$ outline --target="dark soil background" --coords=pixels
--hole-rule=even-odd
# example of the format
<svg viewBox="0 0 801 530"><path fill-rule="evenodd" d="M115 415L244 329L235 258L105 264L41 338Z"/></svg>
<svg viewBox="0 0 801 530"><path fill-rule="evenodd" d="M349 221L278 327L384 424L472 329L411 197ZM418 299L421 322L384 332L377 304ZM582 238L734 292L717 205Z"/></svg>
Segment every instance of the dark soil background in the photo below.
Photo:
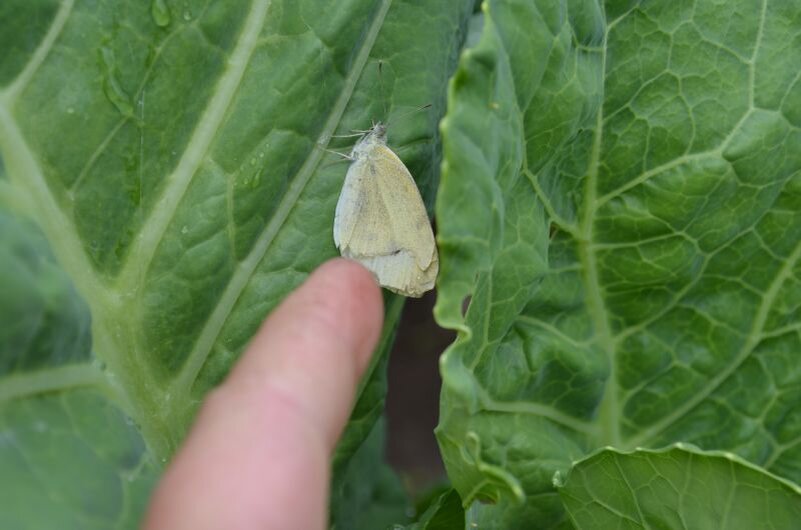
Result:
<svg viewBox="0 0 801 530"><path fill-rule="evenodd" d="M410 298L406 301L389 362L389 383L386 407L388 429L387 460L400 476L408 492L415 495L446 478L433 431L437 424L439 407L439 395L441 383L438 366L438 357L454 339L455 333L442 329L434 322L432 311L436 298L435 290L418 299Z"/></svg>

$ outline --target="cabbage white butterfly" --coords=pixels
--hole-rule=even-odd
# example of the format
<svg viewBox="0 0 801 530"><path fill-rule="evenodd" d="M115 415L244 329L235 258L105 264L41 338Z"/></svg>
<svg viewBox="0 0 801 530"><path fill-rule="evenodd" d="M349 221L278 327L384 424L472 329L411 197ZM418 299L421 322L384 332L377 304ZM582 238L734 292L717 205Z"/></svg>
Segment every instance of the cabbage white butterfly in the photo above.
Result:
<svg viewBox="0 0 801 530"><path fill-rule="evenodd" d="M411 297L418 297L433 288L438 272L438 254L432 229L419 191L409 171L398 157L386 144L386 126L378 122L359 139L352 150L349 158L351 162L336 207L333 230L334 241L342 256L358 261L373 272L382 286L394 292Z"/></svg>

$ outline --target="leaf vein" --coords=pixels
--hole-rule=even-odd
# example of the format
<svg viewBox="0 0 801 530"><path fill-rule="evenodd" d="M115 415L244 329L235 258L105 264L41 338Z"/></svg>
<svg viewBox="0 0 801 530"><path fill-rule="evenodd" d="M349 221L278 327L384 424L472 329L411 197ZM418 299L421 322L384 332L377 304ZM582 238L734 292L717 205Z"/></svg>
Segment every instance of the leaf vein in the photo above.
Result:
<svg viewBox="0 0 801 530"><path fill-rule="evenodd" d="M599 417L605 441L613 445L619 442L618 400L616 384L616 364L614 344L607 310L600 287L600 280L595 250L592 246L594 219L597 209L598 176L601 155L604 121L602 104L597 111L596 124L585 183L585 192L580 219L580 237L576 239L579 259L585 272L586 302L590 312L598 343L605 354L609 365L609 373L605 385L604 393L599 406ZM609 29L604 36L601 71L606 74L607 46Z"/></svg>
<svg viewBox="0 0 801 530"><path fill-rule="evenodd" d="M54 44L64 27L74 4L74 0L64 0L59 8L50 27L39 45L32 55L30 60L14 81L4 91L0 92L0 98L4 99L7 106L12 106L15 99L28 84L35 73L47 57L52 49Z"/></svg>
<svg viewBox="0 0 801 530"><path fill-rule="evenodd" d="M129 250L128 256L118 277L117 281L120 286L138 285L150 264L169 224L177 210L178 206L204 159L207 150L216 136L228 108L234 99L252 54L256 47L259 33L263 26L271 0L255 0L247 17L247 21L234 50L228 61L228 68L220 80L206 110L201 117L175 170L166 178L167 184L143 225L140 235Z"/></svg>
<svg viewBox="0 0 801 530"><path fill-rule="evenodd" d="M109 387L109 381L102 372L90 363L80 363L9 375L0 380L0 403L12 400L45 393L86 386L97 387Z"/></svg>

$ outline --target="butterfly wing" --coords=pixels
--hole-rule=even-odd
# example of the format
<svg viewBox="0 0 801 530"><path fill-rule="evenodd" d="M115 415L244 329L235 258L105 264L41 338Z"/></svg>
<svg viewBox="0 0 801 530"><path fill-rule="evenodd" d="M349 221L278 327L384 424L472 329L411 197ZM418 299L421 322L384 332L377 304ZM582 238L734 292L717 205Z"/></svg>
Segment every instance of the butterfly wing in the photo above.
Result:
<svg viewBox="0 0 801 530"><path fill-rule="evenodd" d="M391 149L382 144L374 150L377 168L376 175L379 185L377 186L387 210L393 238L397 242L399 247L408 251L414 256L416 265L422 270L427 269L436 257L436 245L430 222L421 196L416 184L407 168Z"/></svg>
<svg viewBox="0 0 801 530"><path fill-rule="evenodd" d="M361 206L365 201L365 191L362 185L364 175L362 171L353 168L361 161L355 161L349 168L336 206L333 229L333 236L336 247L342 252L348 245L352 238Z"/></svg>
<svg viewBox="0 0 801 530"><path fill-rule="evenodd" d="M334 226L334 239L343 256L358 260L375 273L382 286L408 296L419 296L433 287L438 271L438 258L433 234L421 196L411 175L397 156L383 144L374 146L365 157L356 160L349 169L337 207Z"/></svg>

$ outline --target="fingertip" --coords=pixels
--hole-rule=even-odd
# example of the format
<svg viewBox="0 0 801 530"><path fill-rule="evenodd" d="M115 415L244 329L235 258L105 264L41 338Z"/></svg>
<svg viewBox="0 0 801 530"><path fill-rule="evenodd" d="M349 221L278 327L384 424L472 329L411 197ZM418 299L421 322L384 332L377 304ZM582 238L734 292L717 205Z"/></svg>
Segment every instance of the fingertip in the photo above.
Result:
<svg viewBox="0 0 801 530"><path fill-rule="evenodd" d="M310 287L316 290L321 297L338 306L332 314L349 317L361 334L361 342L369 346L358 350L367 351L367 359L380 334L383 323L383 299L381 290L373 274L358 262L343 258L334 258L324 263L315 270L306 282ZM361 358L360 361L366 362L366 358Z"/></svg>
<svg viewBox="0 0 801 530"><path fill-rule="evenodd" d="M276 308L257 333L248 349L253 355L246 354L234 368L232 375L242 372L261 373L275 368L265 368L283 359L298 366L301 358L320 358L316 361L308 361L314 366L330 363L340 367L350 366L349 380L358 380L367 364L381 333L384 315L381 291L371 273L357 262L337 258L325 262L312 272L307 279ZM280 343L282 355L264 355L257 352L274 349ZM251 361L262 368L255 370L251 367Z"/></svg>
<svg viewBox="0 0 801 530"><path fill-rule="evenodd" d="M380 288L374 275L363 265L356 261L344 258L334 258L324 263L315 270L309 279L320 277L353 292L358 299L375 306L383 307L383 301Z"/></svg>

